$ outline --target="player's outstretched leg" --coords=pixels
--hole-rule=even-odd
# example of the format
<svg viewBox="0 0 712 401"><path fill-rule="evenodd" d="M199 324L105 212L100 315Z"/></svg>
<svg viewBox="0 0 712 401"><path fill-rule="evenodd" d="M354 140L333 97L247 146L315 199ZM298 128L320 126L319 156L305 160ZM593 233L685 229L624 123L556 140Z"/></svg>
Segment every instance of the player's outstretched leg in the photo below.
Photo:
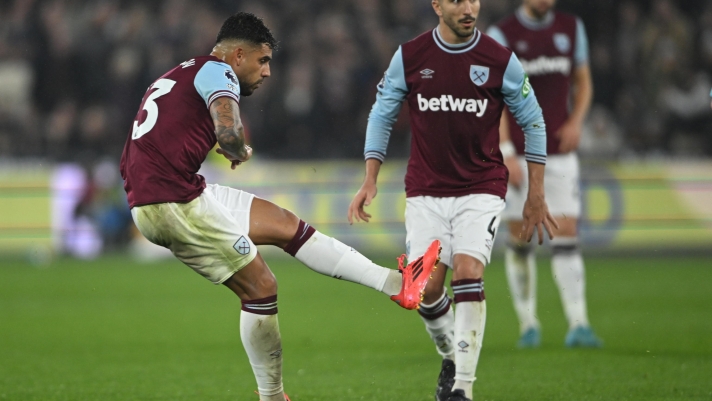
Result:
<svg viewBox="0 0 712 401"><path fill-rule="evenodd" d="M581 252L578 246L578 237L557 237L552 240L552 273L559 289L564 310L569 326L569 330L564 343L568 347L577 347L594 348L601 347L602 343L591 329L588 318L585 291L585 269Z"/></svg>
<svg viewBox="0 0 712 401"><path fill-rule="evenodd" d="M532 243L518 242L516 238L511 238L505 251L505 269L513 302L520 324L520 339L517 345L521 348L534 348L540 346L540 325L536 315L536 282L537 278L536 269L536 262ZM521 222L510 223L510 232L514 232L522 226Z"/></svg>
<svg viewBox="0 0 712 401"><path fill-rule="evenodd" d="M455 314L455 383L448 401L461 401L472 400L472 389L475 378L475 374L483 340L486 318L486 304L483 283L484 263L476 258L462 254L455 254L453 261L453 278L451 285L454 294ZM483 260L487 259L482 255Z"/></svg>
<svg viewBox="0 0 712 401"><path fill-rule="evenodd" d="M282 348L277 313L277 284L275 278L260 255L258 254L252 262L229 278L224 284L239 296L242 302L242 307L240 319L240 336L254 373L257 384L260 401L286 401L282 381Z"/></svg>
<svg viewBox="0 0 712 401"><path fill-rule="evenodd" d="M335 278L360 284L384 293L401 306L407 309L417 309L425 287L439 257L439 242L424 255L398 271L386 268L375 264L357 251L334 238L322 234L290 212L262 199L255 198L251 206L250 237L256 245L277 245L316 272Z"/></svg>

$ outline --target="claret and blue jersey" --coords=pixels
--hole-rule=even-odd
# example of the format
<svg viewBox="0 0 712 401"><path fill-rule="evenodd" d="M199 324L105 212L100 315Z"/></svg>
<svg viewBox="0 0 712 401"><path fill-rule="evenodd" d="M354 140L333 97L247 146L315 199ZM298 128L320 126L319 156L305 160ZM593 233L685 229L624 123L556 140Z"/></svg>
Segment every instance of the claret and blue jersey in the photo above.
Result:
<svg viewBox="0 0 712 401"><path fill-rule="evenodd" d="M186 203L198 197L205 187L204 178L197 173L208 154L217 142L214 125L209 112L210 105L216 98L227 97L239 102L240 96L239 82L230 66L214 56L204 56L185 61L155 81L148 89L143 99L123 151L120 167L130 207L156 203L171 202Z"/></svg>
<svg viewBox="0 0 712 401"><path fill-rule="evenodd" d="M569 115L570 88L573 74L576 68L588 63L588 42L584 26L580 19L570 14L551 10L542 20L533 20L520 8L514 15L489 28L487 34L504 46L511 48L521 61L524 69L530 79L532 86L536 89L547 126L547 154L558 154L560 141L556 133L566 121ZM510 124L510 137L519 155L524 152L524 136L522 130L514 124ZM510 122L514 122L510 114Z"/></svg>
<svg viewBox="0 0 712 401"><path fill-rule="evenodd" d="M445 43L436 28L400 46L378 87L377 99L370 113L366 137L365 157L384 160L391 129L397 117L403 101L408 101L412 134L411 151L405 182L407 197L426 196L445 197L484 193L504 197L506 193L508 174L499 149L499 123L504 104L508 106L527 135L526 151L528 161L544 164L546 160L545 124L540 107L519 61L513 52L477 30L469 42L456 45Z"/></svg>

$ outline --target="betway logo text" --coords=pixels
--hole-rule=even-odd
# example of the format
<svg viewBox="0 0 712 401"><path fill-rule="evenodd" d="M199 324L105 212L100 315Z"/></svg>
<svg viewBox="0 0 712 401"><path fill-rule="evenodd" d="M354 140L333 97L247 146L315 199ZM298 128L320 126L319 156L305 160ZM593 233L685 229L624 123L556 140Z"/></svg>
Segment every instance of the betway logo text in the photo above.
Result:
<svg viewBox="0 0 712 401"><path fill-rule="evenodd" d="M417 96L419 111L450 111L476 113L476 117L480 117L485 113L489 99L467 99L453 98L452 95L442 95L438 97L428 99L421 96L419 93Z"/></svg>
<svg viewBox="0 0 712 401"><path fill-rule="evenodd" d="M541 56L533 60L521 60L524 71L531 76L555 73L560 73L564 75L569 75L571 70L571 60L566 57L554 57L552 58Z"/></svg>

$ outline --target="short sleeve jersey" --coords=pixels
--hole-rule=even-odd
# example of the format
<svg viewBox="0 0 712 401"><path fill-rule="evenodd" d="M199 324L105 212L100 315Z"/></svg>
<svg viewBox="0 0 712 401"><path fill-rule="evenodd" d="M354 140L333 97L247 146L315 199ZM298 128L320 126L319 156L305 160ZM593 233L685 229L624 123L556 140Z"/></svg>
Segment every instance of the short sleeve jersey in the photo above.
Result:
<svg viewBox="0 0 712 401"><path fill-rule="evenodd" d="M120 168L130 207L167 202L186 203L198 197L205 187L205 178L197 173L208 154L217 141L214 131L214 124L209 112L210 104L217 98L228 97L238 101L240 92L238 80L230 66L214 56L204 56L185 61L162 76L151 85L144 96L123 151Z"/></svg>
<svg viewBox="0 0 712 401"><path fill-rule="evenodd" d="M556 133L566 121L569 115L570 87L574 70L577 66L588 62L588 45L584 27L581 21L573 15L555 11L550 12L543 21L533 21L524 15L520 8L515 14L505 19L487 32L503 45L512 49L520 60L533 88L537 93L539 103L542 109L547 128L547 154L558 154L560 141ZM518 153L524 154L524 138L523 133L509 113L511 139Z"/></svg>

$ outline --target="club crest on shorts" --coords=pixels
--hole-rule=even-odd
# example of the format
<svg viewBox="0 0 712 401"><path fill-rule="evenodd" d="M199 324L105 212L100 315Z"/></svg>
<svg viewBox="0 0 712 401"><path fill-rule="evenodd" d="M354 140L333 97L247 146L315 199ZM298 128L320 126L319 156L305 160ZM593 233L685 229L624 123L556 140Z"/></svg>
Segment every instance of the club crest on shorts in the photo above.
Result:
<svg viewBox="0 0 712 401"><path fill-rule="evenodd" d="M474 65L470 65L470 77L472 81L475 85L480 86L484 85L488 81L489 75L489 67L480 66Z"/></svg>
<svg viewBox="0 0 712 401"><path fill-rule="evenodd" d="M250 253L250 244L248 240L243 236L241 236L236 242L233 246L233 247L238 253L242 255L246 255Z"/></svg>
<svg viewBox="0 0 712 401"><path fill-rule="evenodd" d="M555 33L553 37L554 44L558 51L562 53L567 53L571 47L571 43L569 38L567 34L561 33Z"/></svg>

